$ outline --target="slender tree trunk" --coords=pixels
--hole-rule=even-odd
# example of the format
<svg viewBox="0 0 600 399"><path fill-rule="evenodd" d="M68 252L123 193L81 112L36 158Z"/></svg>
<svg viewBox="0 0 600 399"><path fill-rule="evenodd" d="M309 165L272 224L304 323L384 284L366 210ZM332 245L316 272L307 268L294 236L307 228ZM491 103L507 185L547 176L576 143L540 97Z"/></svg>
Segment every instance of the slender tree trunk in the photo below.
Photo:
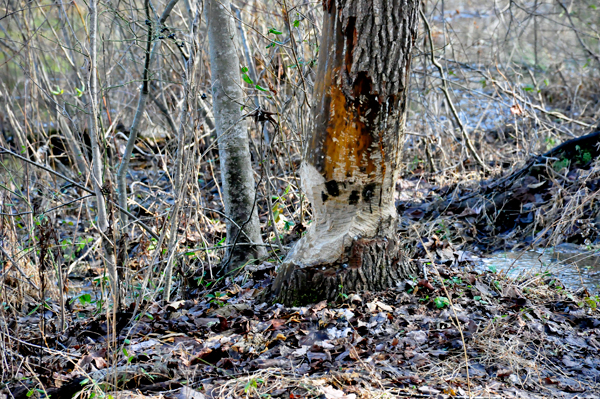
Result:
<svg viewBox="0 0 600 399"><path fill-rule="evenodd" d="M99 130L98 121L99 111L97 100L98 91L97 68L97 49L98 5L96 0L89 1L90 21L90 26L89 30L90 42L89 67L89 86L90 90L89 97L90 106L89 119L89 123L92 157L92 184L96 195L97 207L97 226L102 236L105 259L109 276L113 302L114 306L113 313L120 307L120 288L114 248L115 243L113 234L111 234L104 192L108 192L111 190L104 190L104 183L102 163L102 158L99 143Z"/></svg>
<svg viewBox="0 0 600 399"><path fill-rule="evenodd" d="M263 256L264 252L257 213L255 202L255 184L250 156L248 132L246 124L242 117L243 96L240 72L241 67L235 44L237 34L230 8L230 0L208 0L205 4L209 41L213 99L213 108L217 132L225 212L232 219L227 221L227 244L251 243L260 244L256 246L237 246L229 248L225 258L226 270L231 270L249 259ZM244 230L240 235L239 226Z"/></svg>
<svg viewBox="0 0 600 399"><path fill-rule="evenodd" d="M395 185L399 171L411 52L416 37L418 0L324 0L325 12L316 83L314 88L313 129L305 149L305 160L301 167L302 185L314 209L314 220L306 234L297 244L281 267L273 288L280 301L289 304L300 304L335 298L340 291L379 290L390 286L411 271L398 245L396 232L397 216L394 201Z"/></svg>

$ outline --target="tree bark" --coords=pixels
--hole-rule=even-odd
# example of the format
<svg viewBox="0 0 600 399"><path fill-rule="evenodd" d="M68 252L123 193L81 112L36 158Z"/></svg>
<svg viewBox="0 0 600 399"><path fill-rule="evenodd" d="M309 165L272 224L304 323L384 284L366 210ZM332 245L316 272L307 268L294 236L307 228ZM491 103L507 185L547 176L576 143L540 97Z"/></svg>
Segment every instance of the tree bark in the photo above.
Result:
<svg viewBox="0 0 600 399"><path fill-rule="evenodd" d="M293 249L279 271L273 289L280 301L289 304L300 304L335 298L340 291L379 290L394 284L399 278L411 272L409 263L403 258L396 236L397 217L394 201L395 185L399 170L411 52L416 37L418 0L326 0L324 4L325 12L316 83L314 88L313 131L307 142L301 173L303 187L313 207L314 219L306 234Z"/></svg>
<svg viewBox="0 0 600 399"><path fill-rule="evenodd" d="M227 244L253 243L259 245L253 246L238 245L229 247L224 262L227 271L231 270L250 259L263 256L265 252L260 232L260 225L255 204L255 186L249 148L248 130L242 114L243 96L240 72L240 63L235 45L236 31L233 18L231 14L229 0L208 0L206 4L213 97L213 108L216 125L225 211L229 218L227 222ZM239 227L243 229L240 234Z"/></svg>

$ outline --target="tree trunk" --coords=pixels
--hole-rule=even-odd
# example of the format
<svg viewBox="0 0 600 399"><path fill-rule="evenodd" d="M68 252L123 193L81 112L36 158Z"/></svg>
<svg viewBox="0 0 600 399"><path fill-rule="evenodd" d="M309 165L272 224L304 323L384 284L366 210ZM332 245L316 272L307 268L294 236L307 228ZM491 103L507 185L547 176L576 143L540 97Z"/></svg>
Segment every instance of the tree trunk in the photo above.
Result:
<svg viewBox="0 0 600 399"><path fill-rule="evenodd" d="M246 124L242 117L241 107L243 100L240 71L241 66L235 44L237 34L231 13L229 0L208 0L206 4L206 13L208 28L213 99L213 108L216 125L225 211L229 218L227 222L227 244L236 246L229 248L224 260L224 265L227 270L231 270L251 258L257 258L264 255L265 249L261 246L262 240L255 202L255 186L249 148L249 139ZM244 245L249 243L259 244L254 246ZM242 232L238 231L241 226Z"/></svg>
<svg viewBox="0 0 600 399"><path fill-rule="evenodd" d="M293 249L281 268L273 287L275 295L286 304L300 304L335 298L340 291L379 290L394 284L399 278L411 272L409 264L404 259L397 242L397 215L394 202L395 186L399 170L411 52L416 37L418 0L329 0L324 2L325 11L313 107L314 127L306 145L304 161L301 167L302 184L314 211L314 220L306 234Z"/></svg>

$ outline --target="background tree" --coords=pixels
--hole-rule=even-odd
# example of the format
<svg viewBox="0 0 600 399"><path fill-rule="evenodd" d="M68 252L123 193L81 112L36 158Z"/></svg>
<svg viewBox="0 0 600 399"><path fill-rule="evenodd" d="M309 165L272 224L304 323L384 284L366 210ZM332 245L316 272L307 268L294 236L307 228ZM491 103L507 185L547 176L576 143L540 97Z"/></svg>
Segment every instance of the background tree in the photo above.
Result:
<svg viewBox="0 0 600 399"><path fill-rule="evenodd" d="M237 32L230 9L230 1L209 0L206 4L206 16L208 28L214 116L216 121L223 192L223 200L227 217L227 245L231 245L224 258L224 265L228 271L252 257L257 258L264 255L257 211L255 204L256 196L255 184L250 156L248 130L242 114L243 94L241 83L240 63L235 43Z"/></svg>
<svg viewBox="0 0 600 399"><path fill-rule="evenodd" d="M379 290L392 285L410 271L397 242L397 215L394 202L395 186L399 170L411 53L415 41L419 2L415 0L398 0L378 2L363 0L332 0L324 2L324 19L312 113L314 125L305 148L305 158L301 168L302 184L314 210L314 221L307 233L294 248L281 268L273 289L283 302L295 304L335 298L340 289L349 290Z"/></svg>

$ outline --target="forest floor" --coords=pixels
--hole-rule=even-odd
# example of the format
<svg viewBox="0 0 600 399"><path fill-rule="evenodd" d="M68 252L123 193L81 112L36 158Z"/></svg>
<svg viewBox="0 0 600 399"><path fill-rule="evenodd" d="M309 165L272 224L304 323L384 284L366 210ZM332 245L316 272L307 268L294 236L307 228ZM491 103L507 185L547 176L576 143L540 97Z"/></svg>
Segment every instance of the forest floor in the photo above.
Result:
<svg viewBox="0 0 600 399"><path fill-rule="evenodd" d="M533 272L513 277L491 265L483 268L477 250L555 244L559 241L596 245L598 224L589 222L598 208L581 190L598 191L600 171L593 148L578 140L532 160L511 174L467 188L456 185L436 188L423 174L399 182L410 201L400 198L397 206L403 218L399 233L411 258L420 265L421 274L399 282L396 287L377 293L341 293L337 301L293 308L265 301L260 292L272 282L276 265L266 261L224 281L196 280L193 286L182 287L182 299L167 303L129 300L129 307L107 321L102 288L86 288L69 298L63 313L58 302L46 301L41 305L26 295L21 297L19 312L5 300L0 324L3 334L4 365L3 398L49 397L53 399L110 395L114 397L215 398L356 398L413 397L535 398L540 397L597 398L600 392L600 298L588 289L570 290L551 272ZM571 161L569 174L555 165L567 156ZM419 189L427 194L416 200ZM102 270L97 266L94 274L101 276Z"/></svg>
<svg viewBox="0 0 600 399"><path fill-rule="evenodd" d="M380 293L342 294L336 303L323 302L298 309L260 301L260 290L269 284L272 265L267 264L200 299L182 300L165 304L147 304L141 316L133 317L133 307L116 315L117 342L108 342L106 314L97 315L94 301L81 297L71 303L67 313L69 328L56 333L60 311L56 304L48 304L46 310L2 321L4 330L11 332L3 344L22 356L23 361L9 366L17 379L9 381L3 397L35 397L68 398L80 391L86 398L100 395L116 383L121 395L185 398L331 398L426 397L531 398L538 397L597 398L600 391L600 316L598 312L599 301L585 292L572 293L548 272L513 280L494 270L479 273L470 270L471 260L463 253L453 252L453 262L437 259L427 266L428 280L422 276L399 282L397 287ZM43 317L46 331L41 334L40 321Z"/></svg>
<svg viewBox="0 0 600 399"><path fill-rule="evenodd" d="M517 1L490 13L490 1L443 1L441 13L429 5L435 43L449 77L441 78L430 64L426 46L416 52L407 120L408 133L403 156L405 174L398 182L399 236L404 250L421 272L380 293L341 293L336 301L291 308L265 301L261 293L274 279L277 263L301 233L310 214L300 192L297 170L300 163L302 126L311 125L297 88L306 83L300 68L275 57L265 76L276 75L280 99L292 96L280 108L284 129L277 133L282 140L264 144L258 124L252 128L259 145L253 150L256 174L265 154L270 154L270 177L260 179L257 209L271 257L225 280L213 280L211 272L222 256L225 233L217 152L206 115L196 111L197 121L205 120L189 143L190 186L181 219L179 252L172 301L164 302L161 277L165 249L133 224L123 281L126 307L115 315L109 314L99 233L94 226L95 202L87 193L48 172L0 152L0 399L52 398L122 399L287 398L595 398L600 397L600 152L598 134L550 148L563 140L589 133L598 122L600 81L587 51L577 55L579 32L596 39L594 6L570 2L585 19L567 35L573 14L555 10L543 2L524 17ZM158 234L166 234L170 210L175 202L173 186L176 140L165 132L157 108L151 108L145 135L137 141L129 171L130 211ZM32 137L30 152L10 145L0 114L0 127L11 150L35 160L47 155L47 165L89 187L73 166L64 162L68 146L50 126L61 126L29 96L29 84L6 91L5 110L12 108L26 132L36 127L48 137ZM484 257L497 251L521 257L524 251L551 250L565 244L576 246L577 256L598 261L587 270L573 264L569 283L553 264L515 274L516 261L504 268ZM131 82L109 96L114 105L105 110L129 126L132 100L139 89L134 67L110 79ZM116 166L128 133L124 125L118 134L108 128L107 163ZM463 124L493 173L486 173L468 157L458 124ZM441 79L450 84L463 122L455 121L440 90ZM164 81L170 110L179 113L180 94L169 78ZM51 75L51 82L69 87L80 78ZM28 59L32 50L51 48L45 41L28 41ZM271 33L282 20L263 19L262 25ZM17 76L3 75L5 83L21 81L23 66L19 64ZM210 83L200 82L197 93L210 93Z"/></svg>

